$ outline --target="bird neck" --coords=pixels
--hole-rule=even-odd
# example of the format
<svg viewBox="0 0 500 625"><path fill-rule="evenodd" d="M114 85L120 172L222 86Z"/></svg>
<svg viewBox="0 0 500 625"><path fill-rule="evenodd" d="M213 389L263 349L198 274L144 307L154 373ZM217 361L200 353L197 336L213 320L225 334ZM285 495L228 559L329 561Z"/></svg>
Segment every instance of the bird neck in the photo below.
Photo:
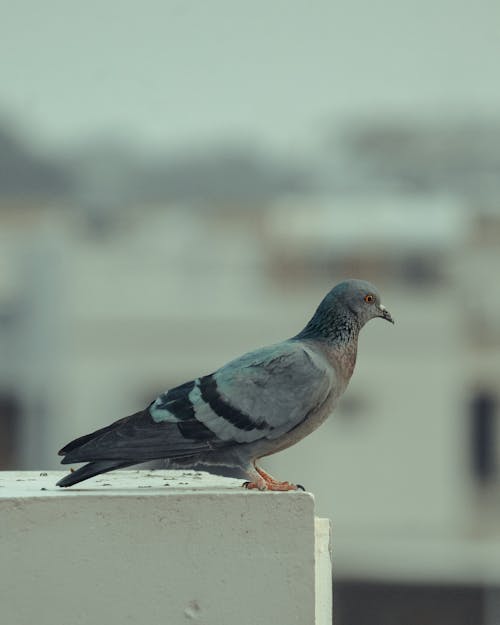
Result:
<svg viewBox="0 0 500 625"><path fill-rule="evenodd" d="M320 307L305 327L295 338L299 340L317 340L325 342L329 344L339 346L357 343L360 327L358 320L350 311L343 311L329 310L326 314Z"/></svg>

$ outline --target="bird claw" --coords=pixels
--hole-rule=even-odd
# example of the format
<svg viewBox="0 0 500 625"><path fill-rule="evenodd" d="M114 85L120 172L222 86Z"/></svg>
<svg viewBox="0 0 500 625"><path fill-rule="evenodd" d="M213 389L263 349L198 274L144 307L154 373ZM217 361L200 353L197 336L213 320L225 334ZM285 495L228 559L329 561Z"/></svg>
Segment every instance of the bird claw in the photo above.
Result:
<svg viewBox="0 0 500 625"><path fill-rule="evenodd" d="M288 482L278 482L274 481L267 484L268 490L276 491L280 491L284 492L301 490L305 491L304 487L300 485L296 485Z"/></svg>
<svg viewBox="0 0 500 625"><path fill-rule="evenodd" d="M241 485L246 489L249 490L256 489L260 491L268 490L266 484L260 485L254 482L246 481Z"/></svg>

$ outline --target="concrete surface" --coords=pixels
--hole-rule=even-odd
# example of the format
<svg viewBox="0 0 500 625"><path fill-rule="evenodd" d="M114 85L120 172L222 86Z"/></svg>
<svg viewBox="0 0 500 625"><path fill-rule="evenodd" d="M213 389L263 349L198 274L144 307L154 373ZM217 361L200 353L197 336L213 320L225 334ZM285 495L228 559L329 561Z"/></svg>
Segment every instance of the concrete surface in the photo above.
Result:
<svg viewBox="0 0 500 625"><path fill-rule="evenodd" d="M241 489L241 481L193 472L171 471L123 471L100 476L68 490L54 487L63 472L0 472L0 549L1 557L0 601L2 622L11 625L68 625L99 624L181 625L195 622L205 625L326 625L331 622L330 523L314 518L314 499L310 493L262 493Z"/></svg>

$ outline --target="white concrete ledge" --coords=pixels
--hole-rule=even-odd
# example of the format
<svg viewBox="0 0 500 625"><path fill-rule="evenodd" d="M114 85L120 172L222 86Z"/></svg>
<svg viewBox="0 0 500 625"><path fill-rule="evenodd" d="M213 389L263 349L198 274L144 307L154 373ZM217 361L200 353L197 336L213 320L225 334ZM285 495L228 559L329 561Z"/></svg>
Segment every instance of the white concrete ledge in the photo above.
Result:
<svg viewBox="0 0 500 625"><path fill-rule="evenodd" d="M327 520L315 520L313 495L301 492L277 493L242 490L240 480L182 471L121 471L100 476L66 490L54 486L63 472L0 472L0 551L2 558L0 593L1 621L13 625L66 625L101 624L180 625L188 622L209 625L328 625L331 621L330 525Z"/></svg>

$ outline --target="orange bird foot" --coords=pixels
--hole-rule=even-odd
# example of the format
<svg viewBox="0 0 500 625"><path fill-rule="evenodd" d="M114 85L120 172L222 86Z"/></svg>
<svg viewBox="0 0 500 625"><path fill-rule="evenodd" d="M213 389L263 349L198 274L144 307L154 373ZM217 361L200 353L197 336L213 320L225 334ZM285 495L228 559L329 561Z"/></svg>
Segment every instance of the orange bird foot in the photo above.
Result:
<svg viewBox="0 0 500 625"><path fill-rule="evenodd" d="M297 485L286 482L279 482L277 481L261 483L252 482L246 481L248 482L244 482L243 487L250 490L253 489L275 491L292 491L301 489L301 490L305 491L305 488L301 485L297 484Z"/></svg>
<svg viewBox="0 0 500 625"><path fill-rule="evenodd" d="M259 467L255 466L255 474L252 470L252 477L255 475L254 481L248 481L243 484L244 487L248 489L268 490L275 491L287 491L300 489L305 491L305 488L301 485L297 485L284 481L278 481Z"/></svg>

